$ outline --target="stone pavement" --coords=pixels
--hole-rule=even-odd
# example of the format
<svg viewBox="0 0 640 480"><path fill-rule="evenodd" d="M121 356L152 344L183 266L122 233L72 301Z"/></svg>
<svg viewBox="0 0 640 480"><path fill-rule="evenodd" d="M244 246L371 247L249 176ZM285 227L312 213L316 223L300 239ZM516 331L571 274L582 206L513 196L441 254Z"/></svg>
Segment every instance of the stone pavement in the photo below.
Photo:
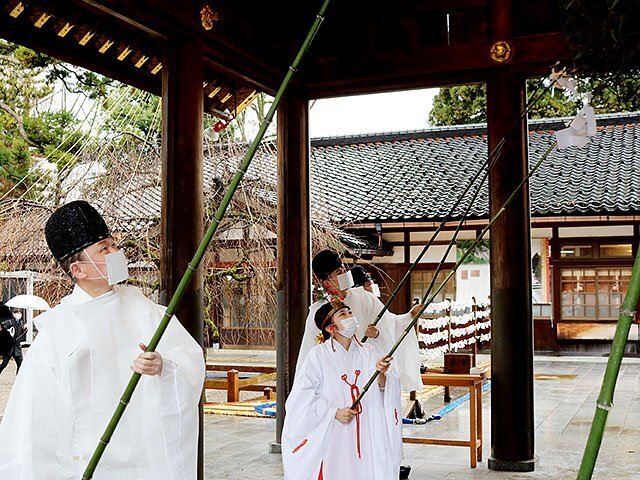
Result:
<svg viewBox="0 0 640 480"><path fill-rule="evenodd" d="M539 378L535 382L535 396L536 451L539 462L536 472L521 474L488 471L485 460L490 456L490 393L484 395L484 429L486 433L482 461L476 469L469 468L469 453L467 448L423 445L405 445L405 463L412 466L411 478L415 480L510 479L575 479L594 413L595 405L606 363L606 358L562 357L536 357L535 372ZM283 478L280 455L268 454L268 445L274 438L275 421L270 419L217 416L206 416L205 421L205 462L207 479L226 479L267 480ZM640 362L636 359L624 359L617 387L614 407L610 415L593 479L640 479ZM468 402L441 419L423 426L405 426L407 433L444 438L462 438L468 430ZM438 411L443 405L441 397L435 397L424 402L428 412ZM453 389L452 398L462 394L463 390Z"/></svg>
<svg viewBox="0 0 640 480"><path fill-rule="evenodd" d="M606 363L606 358L582 357L538 357L535 361L535 396L536 451L539 462L536 472L525 474L504 473L488 471L485 460L490 456L490 392L484 395L484 420L485 442L482 461L475 470L469 469L469 453L467 448L423 445L405 445L405 463L413 467L411 478L415 480L445 479L450 480L473 479L553 479L566 480L575 478L589 430ZM280 455L268 453L268 447L275 437L275 421L271 419L207 415L205 419L205 477L209 480L225 479L268 480L283 478ZM615 404L610 415L593 480L640 479L640 360L627 358L623 360L615 397ZM468 402L441 419L422 426L405 426L407 434L446 438L463 438L468 432ZM13 362L0 376L0 413L3 409L15 375L15 366ZM444 406L439 395L424 402L427 412L434 413ZM257 364L270 359L273 353L258 352L253 359ZM231 363L238 361L243 353L221 353ZM459 389L452 389L453 398L466 392ZM224 360L215 355L216 361Z"/></svg>

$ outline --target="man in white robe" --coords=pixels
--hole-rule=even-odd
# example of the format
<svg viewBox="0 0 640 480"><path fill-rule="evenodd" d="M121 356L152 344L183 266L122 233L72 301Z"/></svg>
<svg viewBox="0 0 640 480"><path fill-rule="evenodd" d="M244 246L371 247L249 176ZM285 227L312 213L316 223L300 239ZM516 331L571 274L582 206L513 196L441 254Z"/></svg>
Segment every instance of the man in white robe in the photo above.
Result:
<svg viewBox="0 0 640 480"><path fill-rule="evenodd" d="M400 408L401 393L397 370L390 366L391 359L382 357L372 343L360 344L354 335L357 330L356 320L345 304L326 304L318 309L314 318L327 341L311 349L295 378L292 390L286 402L286 413L282 436L282 446L285 480L396 480L399 474L402 438L402 422ZM376 369L381 372L356 409L351 411L351 405Z"/></svg>
<svg viewBox="0 0 640 480"><path fill-rule="evenodd" d="M58 305L35 319L39 332L27 354L10 396L0 427L0 479L23 480L79 480L116 407L133 371L143 374L140 382L94 474L95 480L194 480L197 468L198 408L204 377L203 350L174 317L155 352L143 352L166 309L145 298L136 288L114 285L128 277L126 259L116 248L104 220L87 202L79 201L64 205L52 215L45 228L47 242L54 256L75 283L73 292Z"/></svg>
<svg viewBox="0 0 640 480"><path fill-rule="evenodd" d="M416 305L405 315L396 315L387 311L375 327L371 325L384 306L377 297L360 286L352 288L341 288L338 279L348 273L338 254L330 250L323 250L314 257L312 264L313 271L329 298L318 300L310 306L305 325L305 330L298 357L296 369L296 375L311 348L317 345L320 332L314 321L315 312L332 298L336 297L350 307L353 313L359 320L359 328L357 334L359 339L366 335L368 339L366 343L374 342L381 351L388 352L422 305ZM420 371L421 360L416 332L412 329L396 352L395 357L403 391L421 391L423 387Z"/></svg>

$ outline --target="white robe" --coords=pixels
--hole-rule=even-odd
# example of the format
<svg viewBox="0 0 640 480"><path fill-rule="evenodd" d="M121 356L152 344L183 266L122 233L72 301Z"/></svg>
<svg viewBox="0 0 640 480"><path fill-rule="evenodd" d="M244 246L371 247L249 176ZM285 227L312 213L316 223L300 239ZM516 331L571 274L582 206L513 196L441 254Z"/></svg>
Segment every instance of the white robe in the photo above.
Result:
<svg viewBox="0 0 640 480"><path fill-rule="evenodd" d="M400 373L400 379L403 391L421 391L423 387L420 371L421 362L417 336L414 328L412 329L394 354L394 361ZM359 328L356 335L359 340L364 336L367 326L373 322L384 306L379 299L362 287L356 287L348 290L344 302L349 307L359 323ZM367 343L371 342L378 345L377 347L386 353L390 350L395 342L412 319L411 313L396 315L387 311L376 325L381 334L375 339L368 339ZM320 332L315 323L315 312L328 301L320 300L310 306L305 326L305 330L298 357L296 369L296 375L310 350L317 344L317 338Z"/></svg>
<svg viewBox="0 0 640 480"><path fill-rule="evenodd" d="M93 299L77 286L72 294L64 298L61 304L37 318L39 333L26 355L10 396L0 428L0 479L23 480L79 480L101 436L108 423L132 374L130 366L140 353L139 343L148 343L164 312L164 308L150 301L135 288L117 286L113 291ZM194 480L197 468L198 406L204 378L204 362L202 349L174 316L156 350L163 356L163 371L157 376L143 375L95 472L95 480Z"/></svg>
<svg viewBox="0 0 640 480"><path fill-rule="evenodd" d="M335 418L337 409L350 406L357 394L342 378L362 389L375 370L376 361L383 355L370 344L359 345L353 340L348 351L337 342L327 341L311 349L295 378L292 390L286 402L286 414L282 434L282 450L285 480L318 480L321 467L323 480L396 480L399 474L402 438L402 415L400 409L401 393L397 372L393 368L388 371L385 391L381 392L376 380L362 399L362 411L359 416L360 457L358 453L358 425L355 418L349 423L342 423ZM360 372L356 380L356 371Z"/></svg>

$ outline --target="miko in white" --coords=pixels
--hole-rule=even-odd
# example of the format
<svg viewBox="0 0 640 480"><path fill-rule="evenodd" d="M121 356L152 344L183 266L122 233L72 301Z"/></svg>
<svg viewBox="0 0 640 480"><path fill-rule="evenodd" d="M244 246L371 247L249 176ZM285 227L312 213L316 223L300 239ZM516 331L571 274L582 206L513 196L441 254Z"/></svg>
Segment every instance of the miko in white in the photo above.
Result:
<svg viewBox="0 0 640 480"><path fill-rule="evenodd" d="M348 271L337 253L331 250L323 250L314 256L312 263L313 272L319 284L327 294L327 298L320 299L311 305L305 324L305 329L299 352L296 369L296 376L312 347L316 345L321 333L314 321L314 316L319 308L335 298L343 301L360 321L356 338L368 337L367 343L373 343L380 351L388 352L422 306L417 304L405 315L395 315L387 310L376 326L371 324L384 307L380 300L361 285L354 287L354 276ZM395 355L403 391L421 391L423 387L420 372L421 359L415 329L411 329L407 337L400 345Z"/></svg>
<svg viewBox="0 0 640 480"><path fill-rule="evenodd" d="M285 480L384 480L397 479L399 475L402 439L401 396L398 372L391 364L392 357L385 357L370 343L360 344L354 335L358 329L358 324L349 307L341 303L322 305L315 313L315 321L325 341L311 349L296 375L292 390L286 402L286 413L282 436L282 450ZM375 382L354 411L351 407L363 387L377 369L380 374Z"/></svg>

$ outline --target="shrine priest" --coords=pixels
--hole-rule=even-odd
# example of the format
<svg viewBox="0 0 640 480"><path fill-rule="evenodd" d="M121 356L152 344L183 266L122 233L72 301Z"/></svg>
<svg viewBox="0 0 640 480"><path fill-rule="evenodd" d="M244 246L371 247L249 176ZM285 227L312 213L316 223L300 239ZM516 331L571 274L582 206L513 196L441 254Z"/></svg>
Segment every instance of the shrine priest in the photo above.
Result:
<svg viewBox="0 0 640 480"><path fill-rule="evenodd" d="M92 206L84 201L74 201L61 207L52 214L45 226L46 241L57 262L74 283L73 291L57 306L35 319L39 332L27 354L10 396L0 427L0 478L13 480L80 479L106 427L133 372L142 374L140 382L95 472L94 480L195 479L197 466L198 408L204 377L203 350L176 319L172 318L165 334L154 353L144 351L163 315L165 308L149 300L136 288L118 285L128 278L127 261L122 251L118 249L104 220Z"/></svg>
<svg viewBox="0 0 640 480"><path fill-rule="evenodd" d="M356 336L359 340L366 334L368 341L375 343L381 351L388 352L413 316L421 309L422 305L416 305L405 315L396 315L387 311L376 326L371 325L384 306L376 296L360 286L354 286L352 273L346 268L337 252L330 250L322 250L312 259L312 269L320 287L321 294L319 299L310 306L305 326L305 330L297 362L296 375L311 348L321 341L322 335L314 320L316 311L322 306L333 300L337 299L349 306L354 316L358 319L359 325ZM397 367L399 369L402 391L421 391L423 387L420 372L421 361L416 333L413 329L407 336L394 355L397 360Z"/></svg>
<svg viewBox="0 0 640 480"><path fill-rule="evenodd" d="M291 392L286 402L286 414L282 434L282 449L285 480L391 480L399 477L402 437L402 422L400 410L401 393L398 374L391 364L392 358L382 355L373 342L360 344L356 337L358 322L348 306L334 298L332 302L323 304L314 312L314 323L323 336L323 342L311 349L297 372ZM364 386L377 369L380 374L355 409L351 409L353 403L360 395Z"/></svg>

